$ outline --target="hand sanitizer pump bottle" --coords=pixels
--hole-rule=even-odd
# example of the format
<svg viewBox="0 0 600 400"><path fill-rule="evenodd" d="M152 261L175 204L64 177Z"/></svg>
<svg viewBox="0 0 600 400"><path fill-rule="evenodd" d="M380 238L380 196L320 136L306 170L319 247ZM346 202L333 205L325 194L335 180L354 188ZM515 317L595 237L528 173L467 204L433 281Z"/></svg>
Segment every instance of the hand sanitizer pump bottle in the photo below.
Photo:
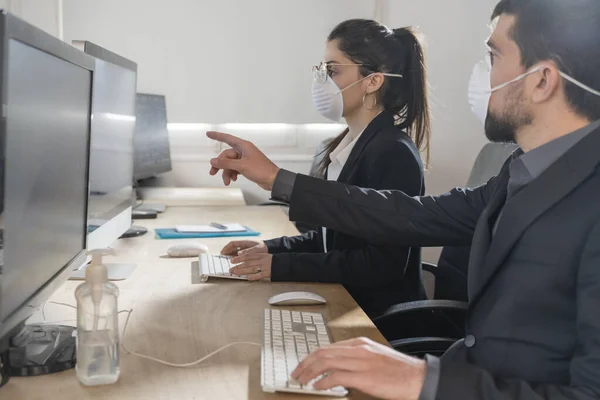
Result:
<svg viewBox="0 0 600 400"><path fill-rule="evenodd" d="M90 386L116 383L120 375L119 360L119 341L117 300L119 293L118 287L108 281L107 270L101 261L104 255L114 255L114 251L110 249L91 250L87 253L92 257L91 264L86 268L85 281L76 289L75 296L77 300L77 355L76 374L78 379L82 384Z"/></svg>

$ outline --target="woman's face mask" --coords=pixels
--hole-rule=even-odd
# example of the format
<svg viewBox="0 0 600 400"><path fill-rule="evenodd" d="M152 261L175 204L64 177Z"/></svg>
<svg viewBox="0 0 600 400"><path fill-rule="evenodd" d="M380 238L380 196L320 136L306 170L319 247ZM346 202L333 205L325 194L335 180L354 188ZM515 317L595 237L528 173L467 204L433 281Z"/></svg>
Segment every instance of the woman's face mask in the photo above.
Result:
<svg viewBox="0 0 600 400"><path fill-rule="evenodd" d="M357 81L343 89L340 90L336 83L331 78L327 77L324 83L315 79L312 86L312 94L314 106L321 115L334 122L339 122L343 116L344 105L342 93L346 90L354 86L370 76L370 75Z"/></svg>
<svg viewBox="0 0 600 400"><path fill-rule="evenodd" d="M343 89L340 89L332 78L327 75L327 69L321 65L313 68L314 78L312 89L312 94L314 106L321 115L330 120L338 122L342 119L344 110L344 103L342 93L346 90L358 84L364 80L375 74L373 73L347 86ZM388 77L403 77L400 74L382 73L381 74ZM358 64L338 64L341 65L348 65L359 66Z"/></svg>

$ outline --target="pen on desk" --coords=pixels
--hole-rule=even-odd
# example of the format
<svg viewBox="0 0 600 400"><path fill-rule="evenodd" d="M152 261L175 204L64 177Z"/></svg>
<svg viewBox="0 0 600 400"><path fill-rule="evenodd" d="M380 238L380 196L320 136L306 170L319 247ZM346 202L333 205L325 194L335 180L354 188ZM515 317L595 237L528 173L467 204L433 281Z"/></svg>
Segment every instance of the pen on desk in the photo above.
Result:
<svg viewBox="0 0 600 400"><path fill-rule="evenodd" d="M218 229L223 230L227 230L227 226L218 223L212 222L211 221L210 226L211 226Z"/></svg>

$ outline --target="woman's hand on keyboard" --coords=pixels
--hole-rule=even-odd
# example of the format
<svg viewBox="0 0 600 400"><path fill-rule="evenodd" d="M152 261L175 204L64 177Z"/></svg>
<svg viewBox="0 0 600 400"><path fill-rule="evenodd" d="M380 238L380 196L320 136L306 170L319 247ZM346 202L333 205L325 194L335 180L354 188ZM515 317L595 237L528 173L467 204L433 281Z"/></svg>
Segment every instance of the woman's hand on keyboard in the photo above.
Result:
<svg viewBox="0 0 600 400"><path fill-rule="evenodd" d="M356 389L362 392L375 397L388 400L401 400L418 399L424 383L426 367L425 361L399 353L388 347L366 338L359 338L336 343L319 349L304 359L293 373L291 377L301 383L306 384L317 378L326 374L323 378L314 383L314 389L324 390L339 386Z"/></svg>
<svg viewBox="0 0 600 400"><path fill-rule="evenodd" d="M247 276L249 281L254 281L272 277L271 276L272 255L267 253L250 253L234 257L231 261L232 264L239 264L230 269L230 273L236 275L243 275Z"/></svg>
<svg viewBox="0 0 600 400"><path fill-rule="evenodd" d="M229 243L221 250L221 254L227 256L235 257L241 255L247 254L264 253L268 253L267 246L262 242L253 241L247 240L241 241L233 241Z"/></svg>

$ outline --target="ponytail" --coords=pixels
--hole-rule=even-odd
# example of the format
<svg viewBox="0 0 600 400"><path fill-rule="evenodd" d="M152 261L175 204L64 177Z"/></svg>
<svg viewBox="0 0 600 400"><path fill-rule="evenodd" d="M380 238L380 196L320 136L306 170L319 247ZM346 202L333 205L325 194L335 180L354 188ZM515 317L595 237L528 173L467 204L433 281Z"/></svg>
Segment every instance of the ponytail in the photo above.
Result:
<svg viewBox="0 0 600 400"><path fill-rule="evenodd" d="M406 61L402 80L402 92L400 96L395 93L386 93L386 95L397 96L384 100L384 104L397 102L392 108L398 117L398 127L405 130L414 142L419 150L425 152L426 165L429 161L431 127L427 89L427 82L424 52L420 42L411 28L406 27L393 30L394 37L402 49L406 50Z"/></svg>

